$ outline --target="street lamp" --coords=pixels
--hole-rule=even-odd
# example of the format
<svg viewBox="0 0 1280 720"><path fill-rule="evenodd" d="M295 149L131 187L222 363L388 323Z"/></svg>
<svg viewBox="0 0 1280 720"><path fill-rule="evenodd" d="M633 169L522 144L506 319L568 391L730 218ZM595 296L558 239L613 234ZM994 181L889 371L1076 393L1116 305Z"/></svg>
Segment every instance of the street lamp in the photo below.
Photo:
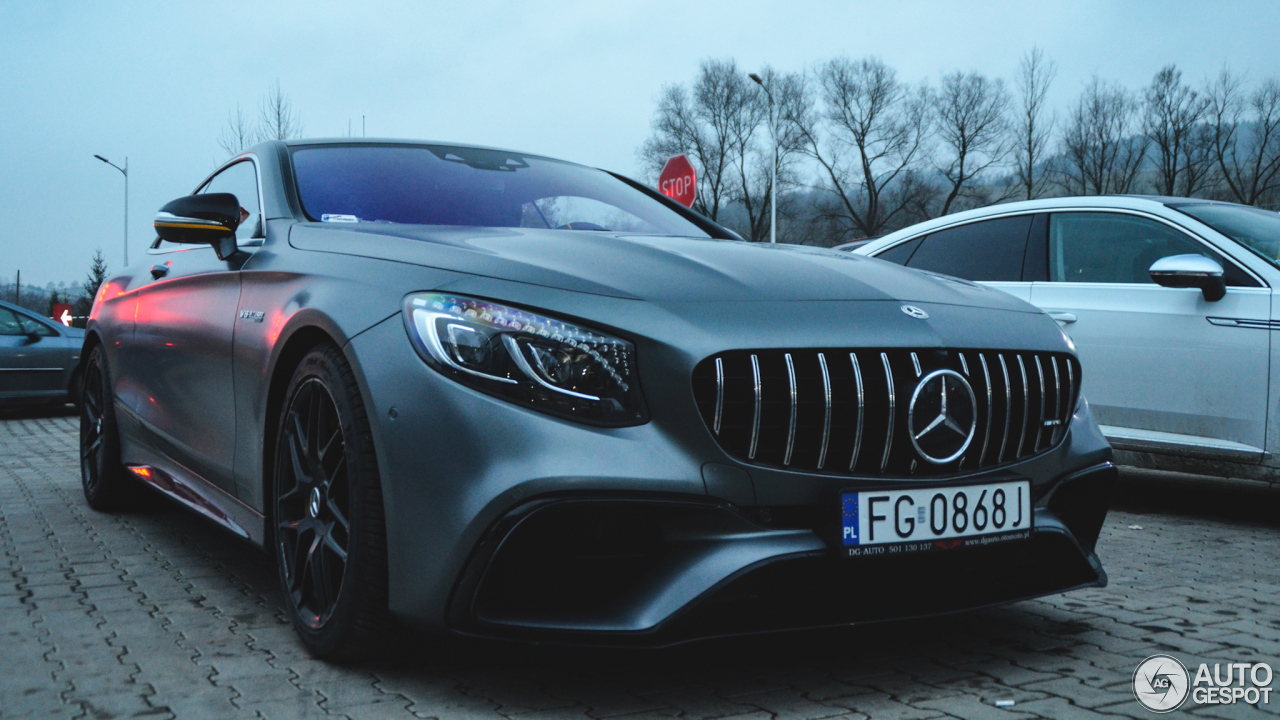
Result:
<svg viewBox="0 0 1280 720"><path fill-rule="evenodd" d="M769 104L770 128L774 146L771 191L771 209L770 242L776 244L776 203L777 181L778 151L778 143L777 132L774 114L775 113L774 100L768 87L757 73L752 73L748 76L765 91Z"/></svg>
<svg viewBox="0 0 1280 720"><path fill-rule="evenodd" d="M100 155L94 155L94 157L111 166L119 171L123 174L125 183L124 208L124 266L127 268L128 264L128 160L126 155L123 168L112 163L104 157Z"/></svg>

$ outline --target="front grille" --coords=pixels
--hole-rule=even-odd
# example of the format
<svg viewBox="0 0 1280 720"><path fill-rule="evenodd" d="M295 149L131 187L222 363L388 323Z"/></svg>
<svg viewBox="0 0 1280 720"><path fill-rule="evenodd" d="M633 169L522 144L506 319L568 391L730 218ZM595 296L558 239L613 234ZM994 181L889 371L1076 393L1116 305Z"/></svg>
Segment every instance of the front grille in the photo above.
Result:
<svg viewBox="0 0 1280 720"><path fill-rule="evenodd" d="M1055 446L1064 437L1080 385L1080 365L1071 354L998 350L890 349L729 351L702 360L693 371L693 388L700 414L722 449L744 463L801 471L860 476L936 476L993 467L1031 456ZM972 389L976 401L973 439L960 457L941 464L922 455L911 441L908 419L911 398L921 380L937 370L950 370L964 377Z"/></svg>

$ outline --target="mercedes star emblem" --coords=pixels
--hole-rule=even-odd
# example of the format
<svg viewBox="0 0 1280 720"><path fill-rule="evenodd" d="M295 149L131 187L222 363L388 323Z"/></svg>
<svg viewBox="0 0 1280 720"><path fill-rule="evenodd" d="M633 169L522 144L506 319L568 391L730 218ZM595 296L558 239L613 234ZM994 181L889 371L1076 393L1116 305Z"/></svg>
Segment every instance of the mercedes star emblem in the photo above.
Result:
<svg viewBox="0 0 1280 720"><path fill-rule="evenodd" d="M920 319L927 319L929 316L927 312L920 308L912 305L902 305L901 308L902 312L913 318Z"/></svg>
<svg viewBox="0 0 1280 720"><path fill-rule="evenodd" d="M974 437L977 425L976 398L970 385L963 375L951 370L944 369L932 372L922 378L911 397L908 414L909 437L918 454L930 463L941 465L958 459L968 448Z"/></svg>

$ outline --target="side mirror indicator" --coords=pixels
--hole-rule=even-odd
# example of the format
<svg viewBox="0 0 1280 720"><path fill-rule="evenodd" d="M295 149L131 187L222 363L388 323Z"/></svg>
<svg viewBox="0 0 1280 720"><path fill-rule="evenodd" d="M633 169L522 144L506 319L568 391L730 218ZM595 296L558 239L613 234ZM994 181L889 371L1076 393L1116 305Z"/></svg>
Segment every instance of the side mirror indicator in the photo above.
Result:
<svg viewBox="0 0 1280 720"><path fill-rule="evenodd" d="M167 203L156 216L153 224L159 236L166 241L185 244L208 244L212 246L220 259L225 259L236 252L235 232L242 219L241 207L236 197L229 193L211 193L180 198Z"/></svg>
<svg viewBox="0 0 1280 720"><path fill-rule="evenodd" d="M1184 254L1165 257L1158 260L1149 267L1149 274L1153 281L1161 286L1173 288L1200 288L1206 301L1213 302L1220 300L1225 296L1226 290L1223 267L1216 261L1201 254Z"/></svg>

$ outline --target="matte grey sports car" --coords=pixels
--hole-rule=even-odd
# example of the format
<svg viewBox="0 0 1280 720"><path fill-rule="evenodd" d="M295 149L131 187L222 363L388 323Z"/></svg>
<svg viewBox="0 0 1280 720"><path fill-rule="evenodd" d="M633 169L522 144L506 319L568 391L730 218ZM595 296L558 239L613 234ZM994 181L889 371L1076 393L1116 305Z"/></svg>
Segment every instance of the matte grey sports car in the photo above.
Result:
<svg viewBox="0 0 1280 720"><path fill-rule="evenodd" d="M92 507L119 507L137 478L274 554L299 635L315 654L337 657L368 652L396 621L459 633L596 643L667 644L697 637L941 613L1106 583L1095 548L1114 474L1110 452L1079 393L1082 372L1070 342L1050 317L1005 293L879 261L819 249L751 244L633 180L595 169L518 152L418 142L344 139L262 143L161 211L148 261L109 280L96 298L84 349L83 482Z"/></svg>

